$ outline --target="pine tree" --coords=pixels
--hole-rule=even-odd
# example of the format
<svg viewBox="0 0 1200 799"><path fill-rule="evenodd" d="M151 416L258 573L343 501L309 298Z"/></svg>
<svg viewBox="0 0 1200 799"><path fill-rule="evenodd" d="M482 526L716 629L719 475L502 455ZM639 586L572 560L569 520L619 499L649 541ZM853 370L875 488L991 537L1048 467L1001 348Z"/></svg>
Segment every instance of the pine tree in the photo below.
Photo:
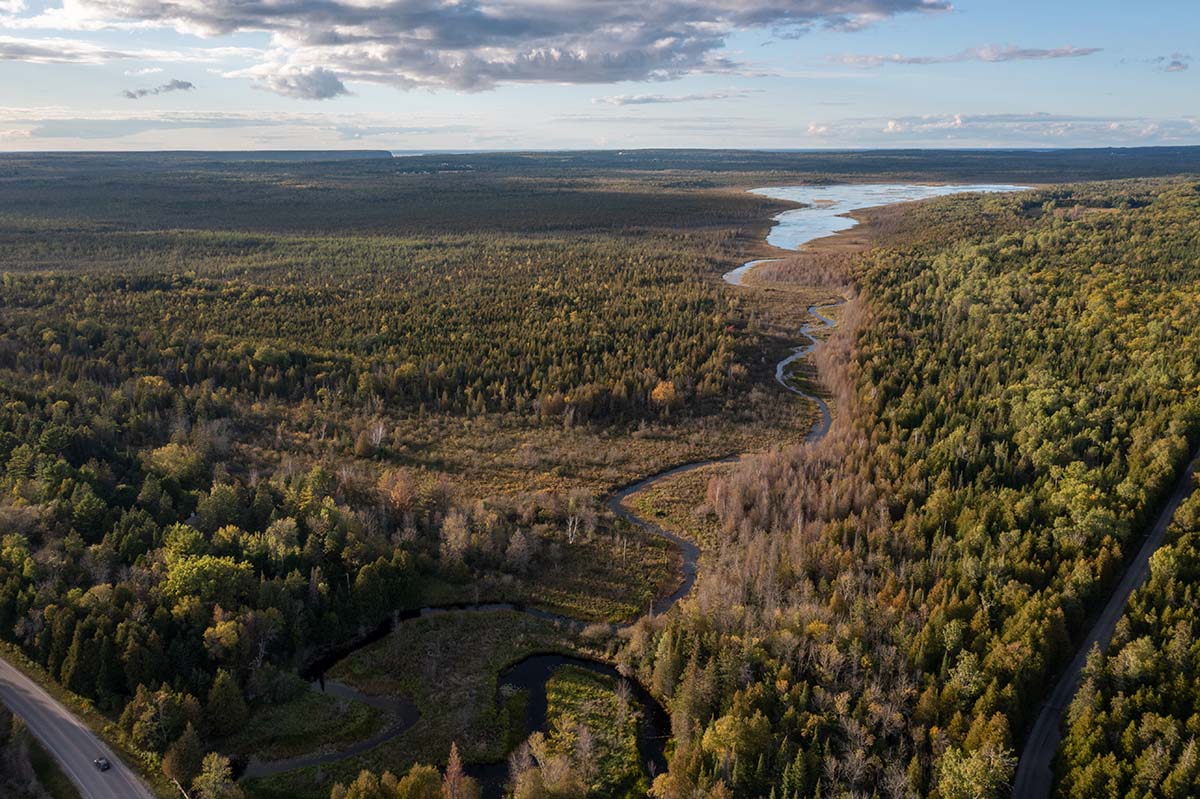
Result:
<svg viewBox="0 0 1200 799"><path fill-rule="evenodd" d="M226 670L219 670L210 690L205 714L210 728L214 734L220 737L231 735L244 725L248 712L241 689L235 679Z"/></svg>
<svg viewBox="0 0 1200 799"><path fill-rule="evenodd" d="M46 665L52 675L58 675L61 681L62 675L62 665L73 639L76 623L73 613L70 609L59 606L52 606L54 610L50 633ZM46 615L50 615L48 607Z"/></svg>
<svg viewBox="0 0 1200 799"><path fill-rule="evenodd" d="M474 779L466 775L459 753L457 744L452 742L449 758L442 782L442 799L479 799L480 793L478 785Z"/></svg>
<svg viewBox="0 0 1200 799"><path fill-rule="evenodd" d="M110 709L120 707L120 696L124 690L122 683L122 676L113 641L108 635L102 635L100 639L95 693L98 701L103 708Z"/></svg>
<svg viewBox="0 0 1200 799"><path fill-rule="evenodd" d="M69 689L82 696L93 697L95 690L95 683L99 665L98 653L95 641L87 632L84 624L76 625L71 644L63 661L61 677L62 683Z"/></svg>
<svg viewBox="0 0 1200 799"><path fill-rule="evenodd" d="M203 765L204 753L201 741L193 726L189 721L183 733L167 750L162 760L162 767L164 774L184 786L190 785L200 773Z"/></svg>

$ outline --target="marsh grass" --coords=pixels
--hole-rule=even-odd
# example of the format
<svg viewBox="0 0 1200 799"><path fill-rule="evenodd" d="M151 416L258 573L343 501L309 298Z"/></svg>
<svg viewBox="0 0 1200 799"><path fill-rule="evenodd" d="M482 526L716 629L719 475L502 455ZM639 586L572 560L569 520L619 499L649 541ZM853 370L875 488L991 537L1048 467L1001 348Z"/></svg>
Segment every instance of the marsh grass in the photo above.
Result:
<svg viewBox="0 0 1200 799"><path fill-rule="evenodd" d="M608 798L645 796L649 783L640 761L637 743L638 709L619 694L614 679L578 667L567 665L556 670L547 684L547 722L550 732L546 742L551 752L566 756L591 777L588 795ZM581 736L590 737L590 754L584 754L580 745Z"/></svg>
<svg viewBox="0 0 1200 799"><path fill-rule="evenodd" d="M260 705L254 709L246 725L236 734L222 741L222 750L230 754L252 754L263 759L282 759L311 752L317 747L337 750L338 745L368 738L380 730L386 719L386 714L361 702L336 698L307 689L285 702Z"/></svg>
<svg viewBox="0 0 1200 799"><path fill-rule="evenodd" d="M570 633L551 623L515 611L459 612L404 621L389 637L358 651L334 667L328 675L372 695L408 698L417 705L422 716L410 729L367 753L323 768L307 768L244 783L248 795L257 799L326 799L334 782L349 782L363 769L402 773L415 763L444 764L452 741L457 743L466 762L496 762L504 759L514 742L522 739L526 732L510 720L523 717L523 698L518 694L498 704L498 676L505 667L535 652L572 652Z"/></svg>

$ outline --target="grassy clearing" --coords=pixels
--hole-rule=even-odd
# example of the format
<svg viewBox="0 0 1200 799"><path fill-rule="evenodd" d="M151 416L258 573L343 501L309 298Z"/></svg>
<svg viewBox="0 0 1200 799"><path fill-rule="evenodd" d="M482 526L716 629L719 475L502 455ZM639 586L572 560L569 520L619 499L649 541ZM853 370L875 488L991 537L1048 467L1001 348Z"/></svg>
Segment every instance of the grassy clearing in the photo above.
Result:
<svg viewBox="0 0 1200 799"><path fill-rule="evenodd" d="M539 422L514 413L495 412L473 418L433 412L422 414L388 414L385 419L393 445L371 458L355 457L346 444L349 434L341 430L341 439L333 440L336 430L322 440L295 426L287 403L262 400L245 413L256 422L234 446L240 463L277 464L281 462L275 432L282 431L288 456L372 473L395 467L409 467L423 480L433 481L438 474L448 474L459 497L517 496L537 492L560 492L584 488L599 497L618 487L679 464L740 452L769 448L781 436L804 424L794 408L781 405L772 387L774 361L760 353L774 342L747 335L739 357L751 374L746 389L724 400L708 400L708 412L634 424ZM779 336L778 347L785 353L793 330L785 320L767 337ZM254 430L270 432L256 438Z"/></svg>
<svg viewBox="0 0 1200 799"><path fill-rule="evenodd" d="M258 799L325 799L333 782L349 782L361 769L402 773L415 763L444 763L452 742L457 742L467 762L497 761L504 757L516 737L523 736L524 731L514 731L508 719L520 716L519 699L496 707L497 677L505 666L535 652L568 651L566 633L553 624L518 612L451 613L403 622L392 635L360 651L338 664L328 675L372 695L406 697L417 703L422 718L406 732L361 756L319 769L304 769L246 783L247 794Z"/></svg>
<svg viewBox="0 0 1200 799"><path fill-rule="evenodd" d="M806 394L828 399L830 392L818 381L816 368L809 361L802 361L793 364L790 370L785 373L784 378L788 385Z"/></svg>
<svg viewBox="0 0 1200 799"><path fill-rule="evenodd" d="M279 704L258 706L251 715L245 727L235 735L222 741L222 750L230 754L252 754L260 758L270 760L287 758L311 752L316 748L335 749L340 745L366 739L380 730L386 719L386 714L361 702L337 698L305 689L292 699Z"/></svg>
<svg viewBox="0 0 1200 799"><path fill-rule="evenodd" d="M617 686L611 678L575 666L562 666L547 683L548 712L547 717L549 732L547 743L550 751L570 758L589 778L589 795L599 797L645 797L649 782L641 766L637 744L638 713L628 700L618 695ZM582 754L580 744L581 734L591 736L591 757Z"/></svg>
<svg viewBox="0 0 1200 799"><path fill-rule="evenodd" d="M424 603L433 606L461 602L517 602L586 621L619 622L630 620L642 613L650 600L669 593L675 588L680 568L680 554L668 541L632 526L622 525L616 530L600 530L590 535L579 535L572 544L563 531L547 531L543 533L548 558L524 578L504 573L484 573L463 584L429 581L424 593Z"/></svg>
<svg viewBox="0 0 1200 799"><path fill-rule="evenodd" d="M716 517L707 506L706 500L707 488L710 480L727 472L733 465L728 463L712 465L686 472L655 484L629 497L625 504L641 517L655 522L665 529L695 542L704 550L711 550L719 543L720 532Z"/></svg>

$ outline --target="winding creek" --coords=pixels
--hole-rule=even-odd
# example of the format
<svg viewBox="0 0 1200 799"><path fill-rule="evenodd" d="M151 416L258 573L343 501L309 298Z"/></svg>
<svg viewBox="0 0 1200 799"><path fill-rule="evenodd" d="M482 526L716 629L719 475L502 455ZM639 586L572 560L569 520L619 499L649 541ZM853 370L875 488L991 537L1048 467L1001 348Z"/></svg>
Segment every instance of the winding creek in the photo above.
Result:
<svg viewBox="0 0 1200 799"><path fill-rule="evenodd" d="M420 717L418 709L408 700L371 696L343 683L324 678L327 671L343 658L391 633L399 623L420 617L455 612L519 611L579 632L590 623L516 603L483 603L428 607L401 613L369 633L313 662L302 673L314 689L342 699L361 701L388 714L384 729L374 736L336 751L272 761L250 760L242 777L260 778L300 768L330 764L363 753L407 731ZM968 192L1005 192L1023 190L1024 186L994 185L941 186L888 184L842 184L754 189L755 194L805 204L776 216L766 243L779 249L798 250L808 242L854 227L859 222L846 214L851 210ZM690 593L696 579L701 550L689 541L636 514L623 503L634 494L683 473L713 465L738 462L740 454L681 465L650 476L614 492L605 504L618 518L671 542L681 551L681 580L674 591L651 604L651 614L662 614ZM547 681L561 665L574 665L616 680L626 680L612 665L601 661L557 654L533 654L507 667L499 674L498 687L510 686L527 692L525 725L528 732L545 729L547 718ZM820 412L805 440L815 443L827 434L833 421L829 406L822 398L805 392L789 381L790 367L820 346L815 332L836 327L836 321L820 313L845 303L843 299L812 305L807 310L813 320L798 331L805 341L776 365L775 380L785 389L812 402ZM639 710L638 751L651 776L666 768L666 745L670 737L670 718L663 706L637 682L629 679L632 700ZM480 781L485 799L501 796L508 777L507 762L471 765L467 770ZM722 276L729 286L742 287L742 279L753 267L779 259L754 259ZM613 628L631 627L634 621Z"/></svg>

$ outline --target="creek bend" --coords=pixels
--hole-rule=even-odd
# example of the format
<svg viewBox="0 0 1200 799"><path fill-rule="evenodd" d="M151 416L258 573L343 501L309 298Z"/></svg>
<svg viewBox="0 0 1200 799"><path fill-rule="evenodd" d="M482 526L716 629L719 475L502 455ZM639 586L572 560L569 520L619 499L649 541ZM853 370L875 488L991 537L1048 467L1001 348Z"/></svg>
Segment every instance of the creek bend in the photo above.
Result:
<svg viewBox="0 0 1200 799"><path fill-rule="evenodd" d="M381 733L339 751L273 761L250 760L243 776L257 778L305 767L333 763L363 753L407 731L420 717L416 706L405 699L373 697L345 684L324 678L327 671L343 659L390 634L406 620L445 613L514 611L528 614L578 632L590 623L517 603L494 602L454 604L400 612L372 630L314 660L301 673L310 683L311 689L362 702L388 713L391 718ZM855 227L859 222L846 214L858 209L963 193L992 193L1018 191L1026 187L1005 185L838 184L773 187L752 190L755 194L804 204L777 215L766 240L773 247L793 251L814 240ZM560 666L573 665L630 685L632 703L640 715L637 745L642 764L652 776L666 768L666 747L670 737L670 716L660 702L634 680L628 680L609 663L590 658L554 653L534 653L506 666L499 674L496 702L505 686L527 692L525 717L526 735L546 728L548 680ZM669 541L681 551L681 578L676 590L651 605L653 615L664 613L689 594L695 582L701 550L693 543L638 515L623 503L631 495L686 472L716 464L738 462L740 454L684 464L646 477L612 493L605 504L618 518ZM785 389L814 403L820 412L805 440L817 442L828 433L833 417L824 399L803 391L788 381L788 368L821 345L814 332L835 327L837 321L820 313L845 303L840 299L807 307L813 319L798 331L804 341L776 365L775 380ZM501 797L508 778L507 762L471 764L467 770L479 780L485 799ZM722 276L731 287L744 287L743 277L755 267L778 259L754 259ZM634 621L613 628L633 626Z"/></svg>

